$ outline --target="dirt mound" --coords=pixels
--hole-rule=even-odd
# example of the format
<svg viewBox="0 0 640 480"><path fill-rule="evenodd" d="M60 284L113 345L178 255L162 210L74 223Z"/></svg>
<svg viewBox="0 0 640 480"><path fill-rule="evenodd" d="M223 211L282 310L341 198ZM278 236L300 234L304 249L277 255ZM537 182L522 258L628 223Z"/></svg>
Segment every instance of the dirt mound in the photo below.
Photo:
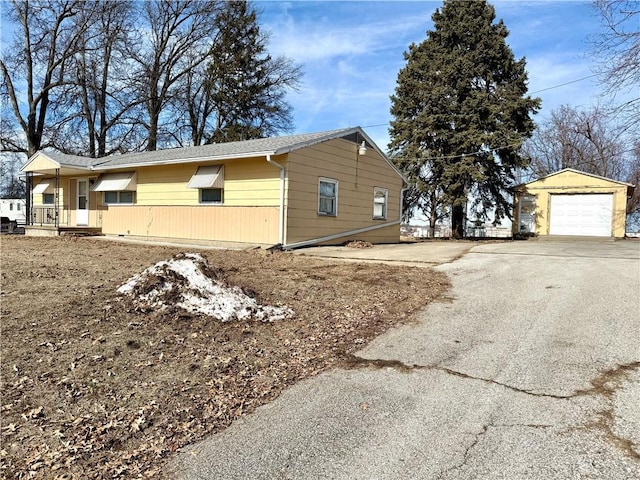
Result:
<svg viewBox="0 0 640 480"><path fill-rule="evenodd" d="M290 308L265 305L260 305L257 300L244 293L240 287L225 285L222 270L211 268L205 258L195 253L177 254L169 260L159 262L129 280L118 288L118 292L129 297L137 310L146 312L174 307L180 308L190 313L203 314L224 322L254 318L263 322L270 322L291 317L295 314Z"/></svg>
<svg viewBox="0 0 640 480"><path fill-rule="evenodd" d="M342 244L346 247L353 248L372 248L373 244L372 243L360 240L352 240L354 241L349 241Z"/></svg>

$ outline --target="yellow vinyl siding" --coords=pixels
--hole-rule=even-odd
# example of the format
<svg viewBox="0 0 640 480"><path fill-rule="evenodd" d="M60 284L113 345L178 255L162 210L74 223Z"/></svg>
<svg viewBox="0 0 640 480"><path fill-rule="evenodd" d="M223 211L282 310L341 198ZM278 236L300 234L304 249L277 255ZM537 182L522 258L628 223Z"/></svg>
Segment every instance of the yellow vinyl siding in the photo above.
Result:
<svg viewBox="0 0 640 480"><path fill-rule="evenodd" d="M536 235L549 235L551 195L556 194L612 194L614 203L612 213L613 217L612 224L612 236L621 238L625 236L627 189L626 185L586 175L571 171L566 171L534 181L519 187L518 192L536 196L536 200L535 221L536 219L535 231ZM518 196L516 195L514 212L518 213ZM514 222L514 233L517 233L517 227L520 219Z"/></svg>
<svg viewBox="0 0 640 480"><path fill-rule="evenodd" d="M103 213L102 232L108 235L127 235L143 237L168 238L191 240L210 240L267 244L275 244L278 240L278 207L234 207L201 205L197 206L141 206L121 206L109 209Z"/></svg>
<svg viewBox="0 0 640 480"><path fill-rule="evenodd" d="M289 155L287 177L288 181L287 210L287 243L293 243L400 220L400 193L403 181L392 168L371 147L365 155L357 155L357 144L346 140L336 139L294 152ZM337 216L318 216L318 181L320 177L338 180L338 197ZM389 189L386 220L373 220L373 208L374 186ZM399 230L395 241L399 240Z"/></svg>
<svg viewBox="0 0 640 480"><path fill-rule="evenodd" d="M265 159L236 160L224 163L224 206L279 206L279 173L278 169L268 164ZM198 205L199 199L199 190L185 186L201 164L175 165L157 166L138 168L137 183L136 205L144 206L159 205L174 205L179 206Z"/></svg>

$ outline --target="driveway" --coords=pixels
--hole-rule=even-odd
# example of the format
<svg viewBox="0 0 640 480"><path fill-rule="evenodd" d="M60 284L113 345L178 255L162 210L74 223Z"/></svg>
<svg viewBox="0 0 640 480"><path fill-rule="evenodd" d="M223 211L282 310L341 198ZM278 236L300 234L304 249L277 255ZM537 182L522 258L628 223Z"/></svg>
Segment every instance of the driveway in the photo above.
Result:
<svg viewBox="0 0 640 480"><path fill-rule="evenodd" d="M476 245L460 259L436 267L449 274L453 284L449 300L430 305L414 323L389 331L357 354L352 369L331 371L290 388L275 401L209 439L185 448L172 462L173 476L185 479L417 479L640 479L640 243L634 241L606 242L516 242Z"/></svg>

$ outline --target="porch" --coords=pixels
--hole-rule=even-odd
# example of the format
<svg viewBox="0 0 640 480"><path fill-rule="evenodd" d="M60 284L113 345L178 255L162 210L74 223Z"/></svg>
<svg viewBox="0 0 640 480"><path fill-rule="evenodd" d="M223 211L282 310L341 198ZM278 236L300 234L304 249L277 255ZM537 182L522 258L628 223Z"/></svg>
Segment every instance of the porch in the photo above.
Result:
<svg viewBox="0 0 640 480"><path fill-rule="evenodd" d="M68 205L55 205L51 206L32 206L29 220L25 226L25 236L47 236L70 235L99 235L102 233L101 220L101 216L97 216L98 222L98 226L74 226L71 222L71 213Z"/></svg>

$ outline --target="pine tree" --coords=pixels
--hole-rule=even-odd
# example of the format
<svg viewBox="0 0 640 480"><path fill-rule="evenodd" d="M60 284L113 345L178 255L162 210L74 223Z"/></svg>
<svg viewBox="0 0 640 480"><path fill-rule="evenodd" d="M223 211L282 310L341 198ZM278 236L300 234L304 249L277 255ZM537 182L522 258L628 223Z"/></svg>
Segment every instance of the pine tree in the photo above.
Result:
<svg viewBox="0 0 640 480"><path fill-rule="evenodd" d="M527 159L519 153L523 141L531 135L535 127L530 115L539 109L540 99L527 96L527 76L524 58L517 61L506 41L508 30L502 21L495 23L495 9L485 1L467 1L445 0L443 6L433 14L434 29L427 32L427 39L419 44L411 44L405 54L406 66L400 70L391 109L390 150L397 165L412 182L414 205L406 205L411 208L422 202L422 208L441 209L444 204L450 209L453 237L463 237L466 205L469 197L473 197L477 214L486 220L491 212L497 222L510 214L510 198L507 194L516 170L527 165Z"/></svg>
<svg viewBox="0 0 640 480"><path fill-rule="evenodd" d="M285 57L272 58L266 51L268 37L260 31L255 10L247 1L231 1L226 3L216 19L219 29L217 40L211 51L212 60L207 69L205 84L212 112L215 117L215 129L207 138L207 142L219 142L260 138L291 129L291 108L285 99L288 89L297 87L301 74L300 67Z"/></svg>

